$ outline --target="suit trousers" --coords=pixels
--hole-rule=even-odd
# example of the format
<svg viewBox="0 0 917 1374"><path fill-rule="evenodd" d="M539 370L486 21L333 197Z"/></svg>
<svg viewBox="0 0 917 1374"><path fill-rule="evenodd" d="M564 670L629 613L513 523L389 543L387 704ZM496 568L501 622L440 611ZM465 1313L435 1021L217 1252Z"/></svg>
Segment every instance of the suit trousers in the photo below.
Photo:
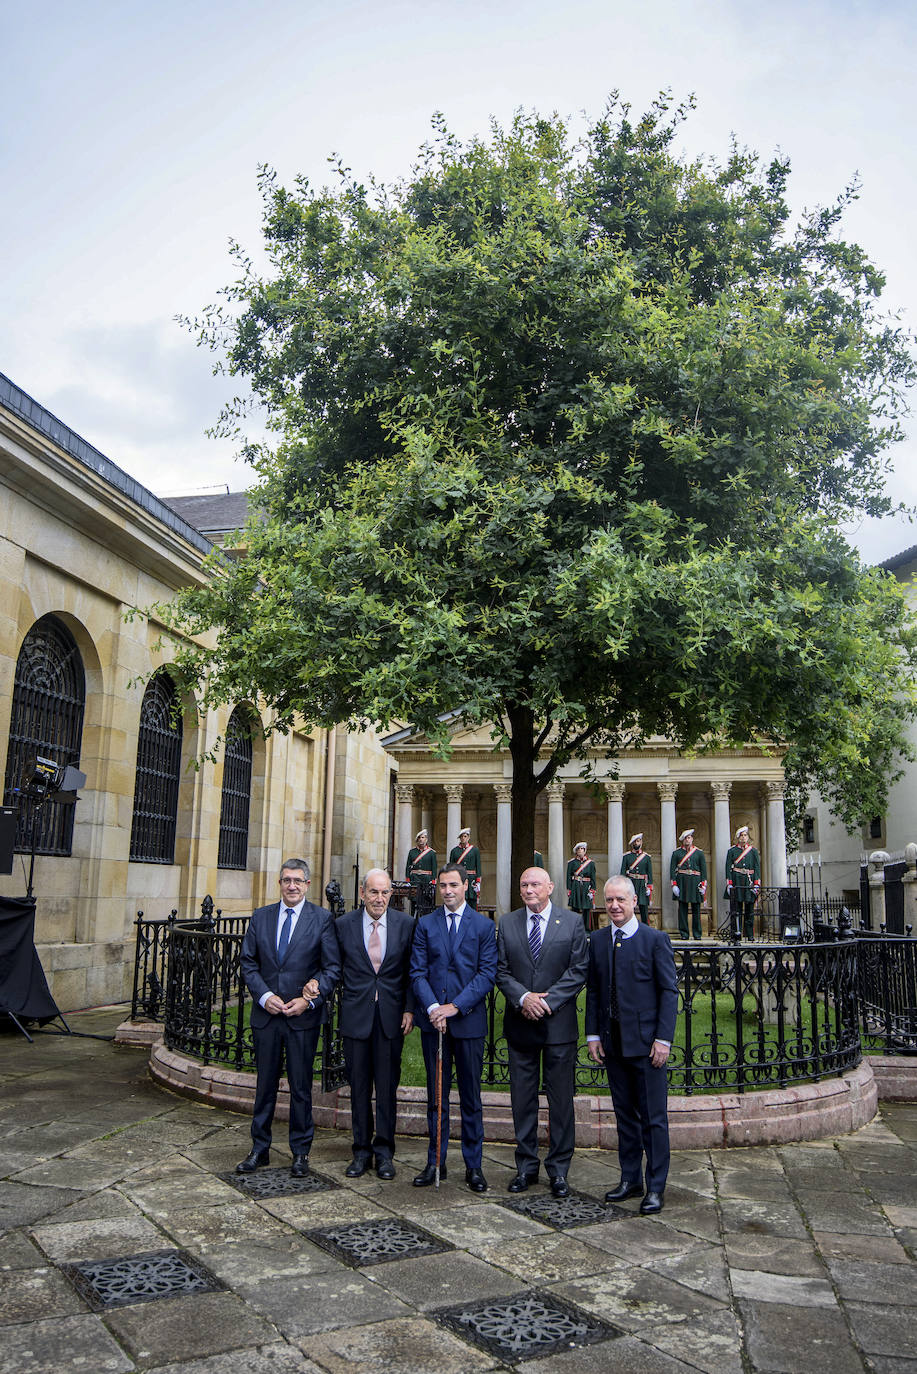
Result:
<svg viewBox="0 0 917 1374"><path fill-rule="evenodd" d="M441 1147L440 1164L445 1163L449 1136L449 1099L454 1067L461 1112L461 1146L466 1168L481 1168L484 1135L481 1084L483 1067L484 1037L454 1038L447 1031L443 1036L443 1069ZM436 1108L437 1032L423 1031L421 1036L427 1083L428 1163L436 1165L436 1141L437 1119Z"/></svg>
<svg viewBox="0 0 917 1374"><path fill-rule="evenodd" d="M652 1066L647 1053L634 1058L620 1054L620 1041L613 1028L605 1063L616 1120L619 1159L622 1178L629 1182L639 1183L644 1174L642 1157L646 1156L645 1184L647 1191L664 1192L670 1161L670 1151L667 1109L668 1076L665 1066L657 1069Z"/></svg>
<svg viewBox="0 0 917 1374"><path fill-rule="evenodd" d="M539 1173L538 1141L538 1107L542 1072L548 1107L549 1125L549 1146L545 1159L545 1169L549 1177L566 1176L574 1150L575 1129L574 1108L574 1081L577 1043L544 1044L531 1050L516 1049L508 1043L508 1057L513 1120L516 1139L515 1161L518 1174L530 1177Z"/></svg>
<svg viewBox="0 0 917 1374"><path fill-rule="evenodd" d="M376 1003L372 1031L368 1037L342 1037L346 1072L351 1091L351 1107L354 1159L368 1160L374 1153L377 1160L392 1158L395 1149L396 1097L399 1082L404 1038L400 1031L395 1037L387 1038L382 1028L378 1005ZM374 1086L376 1098L374 1128L372 1098Z"/></svg>
<svg viewBox="0 0 917 1374"><path fill-rule="evenodd" d="M271 1142L271 1128L278 1094L279 1082L285 1061L290 1092L289 1143L293 1155L309 1153L314 1133L312 1110L312 1087L313 1063L321 1028L320 1024L301 1030L292 1029L284 1015L273 1016L268 1026L253 1030L255 1060L257 1073L256 1092L251 1131L254 1148L260 1151L269 1149Z"/></svg>

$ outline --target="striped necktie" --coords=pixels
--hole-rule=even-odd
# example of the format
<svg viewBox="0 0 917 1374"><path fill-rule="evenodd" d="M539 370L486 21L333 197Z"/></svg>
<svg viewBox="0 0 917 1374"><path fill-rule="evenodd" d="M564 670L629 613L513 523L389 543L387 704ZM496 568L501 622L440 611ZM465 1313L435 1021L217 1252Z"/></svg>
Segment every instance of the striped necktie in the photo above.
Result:
<svg viewBox="0 0 917 1374"><path fill-rule="evenodd" d="M530 912L531 920L531 924L528 939L529 948L533 962L537 962L541 951L542 942L541 931L541 919L539 913Z"/></svg>

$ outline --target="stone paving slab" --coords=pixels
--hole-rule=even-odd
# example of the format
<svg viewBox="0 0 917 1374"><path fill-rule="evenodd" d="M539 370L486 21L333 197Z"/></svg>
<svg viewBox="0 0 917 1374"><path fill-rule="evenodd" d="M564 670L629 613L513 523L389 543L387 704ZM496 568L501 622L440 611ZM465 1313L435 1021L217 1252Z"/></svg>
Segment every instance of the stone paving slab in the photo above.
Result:
<svg viewBox="0 0 917 1374"><path fill-rule="evenodd" d="M798 1275L804 1277L825 1278L826 1269L812 1242L751 1234L730 1233L725 1239L725 1253L727 1264L737 1269L765 1271L774 1274Z"/></svg>
<svg viewBox="0 0 917 1374"><path fill-rule="evenodd" d="M60 1208L84 1196L79 1190L49 1188L11 1182L0 1182L0 1233L27 1225L53 1214Z"/></svg>
<svg viewBox="0 0 917 1374"><path fill-rule="evenodd" d="M755 1302L788 1303L795 1305L836 1309L837 1305L833 1289L828 1280L790 1275L779 1275L762 1271L730 1269L730 1280L735 1297Z"/></svg>
<svg viewBox="0 0 917 1374"><path fill-rule="evenodd" d="M428 1320L416 1316L335 1330L316 1337L303 1347L330 1374L403 1374L483 1374L487 1371L506 1369L501 1361L472 1347Z"/></svg>
<svg viewBox="0 0 917 1374"><path fill-rule="evenodd" d="M56 1269L41 1267L0 1274L0 1325L25 1322L86 1311L86 1305L79 1297L72 1286ZM0 1333L0 1344L4 1339Z"/></svg>
<svg viewBox="0 0 917 1374"><path fill-rule="evenodd" d="M709 1374L743 1374L742 1341L736 1318L730 1310L724 1308L716 1312L707 1314L702 1318L662 1327L653 1338L655 1346L671 1356L683 1359L693 1367Z"/></svg>
<svg viewBox="0 0 917 1374"><path fill-rule="evenodd" d="M300 1351L284 1342L277 1342L257 1347L247 1348L203 1358L162 1365L148 1371L148 1374L321 1374L319 1367L306 1358Z"/></svg>
<svg viewBox="0 0 917 1374"><path fill-rule="evenodd" d="M687 1374L697 1368L661 1352L632 1336L624 1336L576 1350L560 1352L553 1355L519 1363L516 1367L519 1374Z"/></svg>
<svg viewBox="0 0 917 1374"><path fill-rule="evenodd" d="M201 1356L264 1343L277 1337L273 1327L233 1293L223 1292L196 1294L122 1307L103 1314L105 1323L134 1359L144 1365L161 1363L191 1356Z"/></svg>
<svg viewBox="0 0 917 1374"><path fill-rule="evenodd" d="M893 1306L884 1302L864 1302L848 1301L845 1305L855 1338L868 1355L880 1354L888 1356L911 1358L917 1357L917 1306Z"/></svg>
<svg viewBox="0 0 917 1374"><path fill-rule="evenodd" d="M38 1249L24 1231L10 1231L0 1236L0 1274L16 1270L40 1267L45 1263L45 1257Z"/></svg>
<svg viewBox="0 0 917 1374"><path fill-rule="evenodd" d="M404 1302L422 1312L459 1303L492 1297L503 1297L521 1291L517 1275L461 1251L453 1251L437 1256L433 1264L427 1256L381 1263L360 1271Z"/></svg>
<svg viewBox="0 0 917 1374"><path fill-rule="evenodd" d="M136 1218L119 1218L59 1223L51 1222L34 1227L31 1232L32 1237L50 1259L57 1262L110 1259L166 1248L169 1242L162 1232L141 1216Z"/></svg>
<svg viewBox="0 0 917 1374"><path fill-rule="evenodd" d="M606 1267L607 1257L595 1245L584 1243L581 1237L583 1228L577 1228L575 1232L556 1233L518 1237L482 1246L479 1252L485 1261L500 1268L517 1279L516 1287L528 1287L601 1272Z"/></svg>
<svg viewBox="0 0 917 1374"><path fill-rule="evenodd" d="M56 1317L14 1325L4 1329L0 1346L0 1374L45 1374L66 1369L90 1371L94 1374L124 1374L135 1369L135 1365L96 1315L88 1314L66 1317Z"/></svg>
<svg viewBox="0 0 917 1374"><path fill-rule="evenodd" d="M870 1200L866 1195L845 1189L827 1192L807 1190L802 1201L802 1211L810 1227L819 1230L840 1230L870 1235L888 1235L890 1231L888 1221L881 1208Z"/></svg>
<svg viewBox="0 0 917 1374"><path fill-rule="evenodd" d="M760 1303L742 1300L738 1305L744 1325L746 1345L752 1368L758 1371L773 1371L777 1374L863 1374L864 1363L856 1348L852 1345L844 1316L840 1309L811 1309L774 1303Z"/></svg>
<svg viewBox="0 0 917 1374"><path fill-rule="evenodd" d="M828 1259L828 1268L840 1298L852 1301L880 1301L884 1304L906 1305L914 1309L914 1323L913 1354L917 1358L917 1278L911 1268L902 1265L841 1259Z"/></svg>
<svg viewBox="0 0 917 1374"><path fill-rule="evenodd" d="M268 1315L285 1337L298 1344L309 1355L310 1350L304 1339L319 1332L340 1328L373 1323L396 1317L412 1317L412 1309L373 1281L344 1265L334 1271L290 1279L273 1279L261 1282L256 1295L249 1287L245 1299L255 1309Z"/></svg>

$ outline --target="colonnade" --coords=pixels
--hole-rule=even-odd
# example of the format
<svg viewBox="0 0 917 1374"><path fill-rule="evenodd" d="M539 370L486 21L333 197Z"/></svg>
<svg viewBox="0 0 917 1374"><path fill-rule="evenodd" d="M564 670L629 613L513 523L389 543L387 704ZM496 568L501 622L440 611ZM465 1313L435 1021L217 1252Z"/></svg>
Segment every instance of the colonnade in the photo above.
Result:
<svg viewBox="0 0 917 1374"><path fill-rule="evenodd" d="M437 784L425 782L420 785L402 783L396 784L396 876L400 876L415 835L415 805L421 804L421 824L431 830L431 789L441 785L446 799L446 825L449 848L454 844L462 824L472 824L475 842L479 839L473 818L462 812L465 784L452 782ZM768 780L760 786L762 834L754 838L761 852L765 886L780 887L787 885L786 841L784 815L785 785L782 780ZM734 836L729 802L734 782L715 779L705 784L708 801L712 802L712 853L708 853L710 880L708 903L718 908L727 852ZM509 910L516 904L511 888L511 786L505 782L492 783L496 807L495 904L498 912ZM568 855L564 832L564 802L568 784L559 779L546 787L548 832L546 862L556 884L562 882ZM655 783L660 811L660 850L665 871L657 875L657 896L668 878L668 857L676 847L679 825L676 817L679 782L667 780ZM625 850L624 803L628 783L610 780L603 785L607 807L607 852L612 865ZM691 780L689 797L696 808L697 784ZM483 789L481 784L473 785L476 799Z"/></svg>

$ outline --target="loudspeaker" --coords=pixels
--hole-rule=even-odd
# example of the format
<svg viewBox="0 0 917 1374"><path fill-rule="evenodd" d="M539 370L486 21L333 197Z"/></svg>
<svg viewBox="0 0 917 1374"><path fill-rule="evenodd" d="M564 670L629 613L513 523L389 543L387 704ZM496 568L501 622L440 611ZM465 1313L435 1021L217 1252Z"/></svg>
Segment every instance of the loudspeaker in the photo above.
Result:
<svg viewBox="0 0 917 1374"><path fill-rule="evenodd" d="M14 846L16 830L17 809L10 807L0 807L0 873L7 874L12 874L13 870Z"/></svg>

